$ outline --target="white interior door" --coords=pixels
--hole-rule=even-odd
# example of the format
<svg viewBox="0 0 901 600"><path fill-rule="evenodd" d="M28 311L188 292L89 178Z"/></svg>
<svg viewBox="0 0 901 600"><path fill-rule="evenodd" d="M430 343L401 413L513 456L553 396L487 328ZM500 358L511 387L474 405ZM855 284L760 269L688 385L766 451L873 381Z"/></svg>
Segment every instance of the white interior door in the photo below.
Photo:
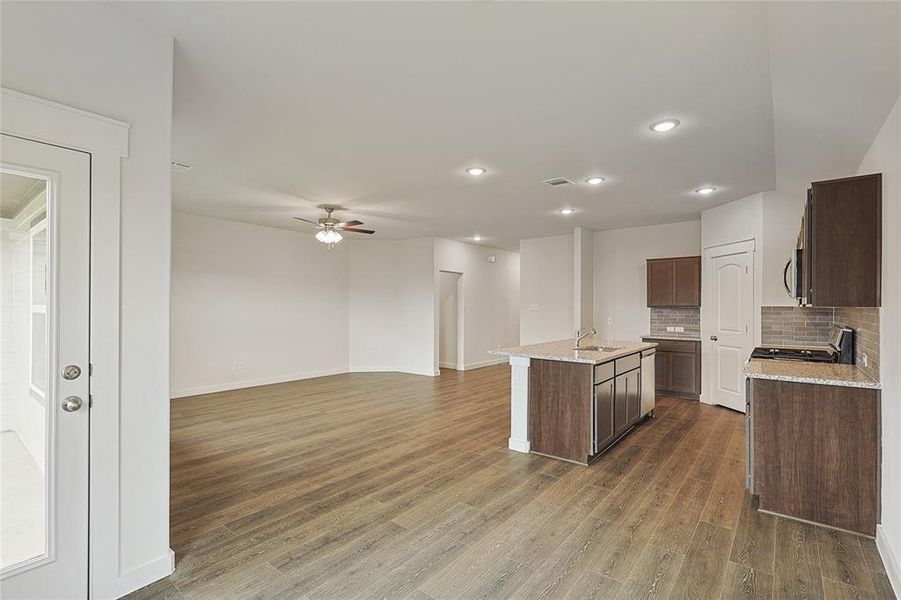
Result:
<svg viewBox="0 0 901 600"><path fill-rule="evenodd" d="M743 367L753 348L753 303L754 299L753 284L753 252L747 249L731 252L725 249L710 257L710 269L713 309L713 327L710 338L713 352L713 403L743 412L745 408Z"/></svg>
<svg viewBox="0 0 901 600"><path fill-rule="evenodd" d="M2 285L2 353L0 413L0 437L3 445L0 466L0 593L3 598L85 598L88 594L89 296L90 161L85 153L4 135L0 149L0 223L3 227L0 278Z"/></svg>

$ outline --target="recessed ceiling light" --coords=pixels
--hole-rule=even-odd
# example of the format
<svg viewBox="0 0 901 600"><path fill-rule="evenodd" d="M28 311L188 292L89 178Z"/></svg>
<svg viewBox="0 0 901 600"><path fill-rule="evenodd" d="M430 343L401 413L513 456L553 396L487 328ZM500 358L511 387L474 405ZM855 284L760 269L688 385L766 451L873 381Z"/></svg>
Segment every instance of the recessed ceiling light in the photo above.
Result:
<svg viewBox="0 0 901 600"><path fill-rule="evenodd" d="M712 186L705 186L695 190L696 193L703 195L708 195L716 191L717 188Z"/></svg>
<svg viewBox="0 0 901 600"><path fill-rule="evenodd" d="M681 121L674 119L666 119L664 120L658 121L651 124L649 128L655 132L662 133L667 132L673 129L679 125Z"/></svg>
<svg viewBox="0 0 901 600"><path fill-rule="evenodd" d="M576 211L572 208L563 208L559 210L558 209L558 213L562 215L571 215Z"/></svg>
<svg viewBox="0 0 901 600"><path fill-rule="evenodd" d="M604 182L607 178L600 176L593 176L586 179L584 181L590 185L597 185Z"/></svg>
<svg viewBox="0 0 901 600"><path fill-rule="evenodd" d="M483 240L482 236L478 234L477 234L472 237L472 240L478 242Z"/></svg>
<svg viewBox="0 0 901 600"><path fill-rule="evenodd" d="M470 167L465 170L466 173L473 176L479 176L484 174L488 171L484 168L480 167Z"/></svg>

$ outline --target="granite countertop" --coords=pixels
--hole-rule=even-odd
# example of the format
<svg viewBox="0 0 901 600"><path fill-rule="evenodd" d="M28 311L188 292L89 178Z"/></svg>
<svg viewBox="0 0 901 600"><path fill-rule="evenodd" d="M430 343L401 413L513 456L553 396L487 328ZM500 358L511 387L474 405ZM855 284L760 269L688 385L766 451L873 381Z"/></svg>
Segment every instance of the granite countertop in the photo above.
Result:
<svg viewBox="0 0 901 600"><path fill-rule="evenodd" d="M599 364L656 347L656 343L613 340L603 340L604 343L623 348L613 351L605 352L601 351L573 350L573 339L568 339L530 345L504 348L488 352L493 355L525 357L530 358L592 364ZM589 336L581 341L580 346L603 345L601 340Z"/></svg>
<svg viewBox="0 0 901 600"><path fill-rule="evenodd" d="M745 364L744 372L747 377L753 379L764 379L837 386L880 389L882 384L874 380L854 365L766 359L751 359Z"/></svg>
<svg viewBox="0 0 901 600"><path fill-rule="evenodd" d="M669 332L665 334L648 334L642 336L642 340L652 339L679 341L700 341L700 336L698 335L687 333Z"/></svg>

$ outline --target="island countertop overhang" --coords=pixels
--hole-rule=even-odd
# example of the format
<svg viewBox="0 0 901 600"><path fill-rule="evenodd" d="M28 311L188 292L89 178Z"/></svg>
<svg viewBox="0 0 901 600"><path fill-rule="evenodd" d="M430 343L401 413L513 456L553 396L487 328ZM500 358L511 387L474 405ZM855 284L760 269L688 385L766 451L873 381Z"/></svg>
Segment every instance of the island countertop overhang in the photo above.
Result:
<svg viewBox="0 0 901 600"><path fill-rule="evenodd" d="M597 365L640 352L654 348L659 344L652 342L640 342L616 340L605 341L606 344L619 347L616 351L584 350L575 350L573 339L567 339L535 344L497 349L488 352L493 355L578 363ZM581 341L582 346L600 345L596 339L586 338Z"/></svg>

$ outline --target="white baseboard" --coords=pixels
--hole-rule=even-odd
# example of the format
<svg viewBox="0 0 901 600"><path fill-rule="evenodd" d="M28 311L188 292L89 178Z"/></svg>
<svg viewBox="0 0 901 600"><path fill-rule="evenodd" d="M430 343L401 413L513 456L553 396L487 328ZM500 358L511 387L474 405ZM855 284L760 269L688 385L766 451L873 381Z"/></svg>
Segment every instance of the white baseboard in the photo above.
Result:
<svg viewBox="0 0 901 600"><path fill-rule="evenodd" d="M885 528L881 525L877 525L876 540L877 548L886 569L886 573L894 591L896 596L901 597L901 566L885 532Z"/></svg>
<svg viewBox="0 0 901 600"><path fill-rule="evenodd" d="M166 577L173 573L175 569L175 554L170 548L167 554L123 574L103 589L93 589L91 597L95 599L117 599Z"/></svg>
<svg viewBox="0 0 901 600"><path fill-rule="evenodd" d="M439 361L439 367L442 368L454 370L457 370L457 366L455 362Z"/></svg>
<svg viewBox="0 0 901 600"><path fill-rule="evenodd" d="M515 451L525 453L530 453L530 441L526 440L520 440L512 438L509 438L508 443L508 448Z"/></svg>
<svg viewBox="0 0 901 600"><path fill-rule="evenodd" d="M172 390L169 398L174 399L219 392L235 390L313 378L349 373L362 372L395 372L434 377L439 375L438 370L430 369L408 368L392 366L355 366L348 369L344 368L316 371L303 372L282 376L255 379Z"/></svg>
<svg viewBox="0 0 901 600"><path fill-rule="evenodd" d="M699 397L699 401L702 403L710 405L714 405L712 398L702 393L701 393Z"/></svg>
<svg viewBox="0 0 901 600"><path fill-rule="evenodd" d="M343 368L316 371L310 371L280 376L239 381L180 389L170 391L170 398L179 398L211 393L234 390L299 380L347 373L349 369Z"/></svg>

